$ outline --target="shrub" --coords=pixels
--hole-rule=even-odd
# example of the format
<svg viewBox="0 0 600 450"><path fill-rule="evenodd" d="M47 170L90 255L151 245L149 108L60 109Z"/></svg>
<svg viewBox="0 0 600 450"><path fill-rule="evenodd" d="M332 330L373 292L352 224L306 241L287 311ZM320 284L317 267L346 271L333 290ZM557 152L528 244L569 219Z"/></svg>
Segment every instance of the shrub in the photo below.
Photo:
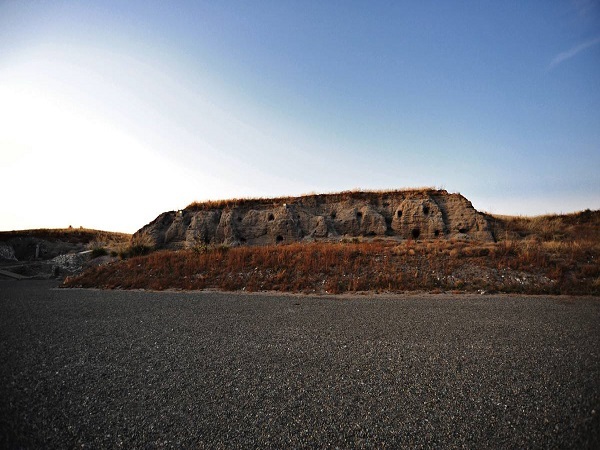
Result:
<svg viewBox="0 0 600 450"><path fill-rule="evenodd" d="M108 252L106 248L102 247L95 247L94 249L93 247L91 254L91 258L94 259L99 257L108 255Z"/></svg>
<svg viewBox="0 0 600 450"><path fill-rule="evenodd" d="M136 244L138 245L133 245L128 248L127 255L128 257L132 257L141 256L149 254L152 249L152 247L146 245L140 244Z"/></svg>
<svg viewBox="0 0 600 450"><path fill-rule="evenodd" d="M143 256L148 254L154 250L154 242L151 236L144 232L139 232L133 235L128 246L124 248L122 246L119 250L119 256L123 259L139 256Z"/></svg>

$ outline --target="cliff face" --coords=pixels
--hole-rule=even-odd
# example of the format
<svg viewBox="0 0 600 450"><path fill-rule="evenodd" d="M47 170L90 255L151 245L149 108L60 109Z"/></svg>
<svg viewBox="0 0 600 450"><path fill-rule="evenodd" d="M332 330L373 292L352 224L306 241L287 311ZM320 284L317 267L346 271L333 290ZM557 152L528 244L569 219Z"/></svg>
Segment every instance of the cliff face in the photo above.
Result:
<svg viewBox="0 0 600 450"><path fill-rule="evenodd" d="M435 239L464 238L485 241L493 240L487 219L473 208L472 204L460 194L451 194L442 190L415 190L411 191L368 192L347 192L336 194L310 195L292 198L229 201L194 204L183 210L163 213L136 233L148 236L158 248L185 248L200 244L261 245L316 240L334 240L346 237L386 237L400 239Z"/></svg>

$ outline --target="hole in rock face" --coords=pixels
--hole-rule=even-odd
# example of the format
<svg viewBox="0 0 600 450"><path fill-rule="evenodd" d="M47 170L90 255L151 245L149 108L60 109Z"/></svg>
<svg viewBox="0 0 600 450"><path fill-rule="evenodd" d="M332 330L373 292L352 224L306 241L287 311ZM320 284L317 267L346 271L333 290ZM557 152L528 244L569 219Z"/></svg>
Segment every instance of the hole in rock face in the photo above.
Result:
<svg viewBox="0 0 600 450"><path fill-rule="evenodd" d="M363 215L362 212L358 211L356 214L357 218L360 219L361 219Z"/></svg>
<svg viewBox="0 0 600 450"><path fill-rule="evenodd" d="M242 221L242 217L240 216L238 216L237 219L238 222L241 222Z"/></svg>
<svg viewBox="0 0 600 450"><path fill-rule="evenodd" d="M277 235L276 239L276 243L277 241L278 243L283 241L283 239L284 239L282 235Z"/></svg>
<svg viewBox="0 0 600 450"><path fill-rule="evenodd" d="M399 210L397 212L397 217L400 218L402 217L402 212L403 211Z"/></svg>
<svg viewBox="0 0 600 450"><path fill-rule="evenodd" d="M241 237L240 240L241 243L244 244L247 242L246 238Z"/></svg>
<svg viewBox="0 0 600 450"><path fill-rule="evenodd" d="M335 219L336 217L336 212L334 211L332 211L330 215L332 219Z"/></svg>
<svg viewBox="0 0 600 450"><path fill-rule="evenodd" d="M271 212L268 216L268 221L272 221L274 220L274 216Z"/></svg>
<svg viewBox="0 0 600 450"><path fill-rule="evenodd" d="M439 230L435 230L434 232L434 236L437 237L439 237L440 233L440 232Z"/></svg>
<svg viewBox="0 0 600 450"><path fill-rule="evenodd" d="M415 228L411 231L411 235L413 239L417 239L420 235L420 230L419 228Z"/></svg>
<svg viewBox="0 0 600 450"><path fill-rule="evenodd" d="M429 208L428 206L423 206L423 212L425 215L429 214L430 209Z"/></svg>
<svg viewBox="0 0 600 450"><path fill-rule="evenodd" d="M468 230L465 228L460 228L458 231L461 233L467 233Z"/></svg>

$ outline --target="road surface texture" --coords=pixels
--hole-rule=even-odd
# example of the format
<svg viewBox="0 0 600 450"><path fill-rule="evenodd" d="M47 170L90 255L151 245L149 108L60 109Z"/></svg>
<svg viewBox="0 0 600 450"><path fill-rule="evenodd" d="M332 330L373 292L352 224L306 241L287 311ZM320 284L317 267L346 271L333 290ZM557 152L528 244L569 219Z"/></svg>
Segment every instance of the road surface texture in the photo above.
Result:
<svg viewBox="0 0 600 450"><path fill-rule="evenodd" d="M165 292L77 290L56 289L56 281L0 281L0 447L87 448L143 447L244 448L397 448L401 447L530 448L600 448L600 298L438 295L326 297Z"/></svg>

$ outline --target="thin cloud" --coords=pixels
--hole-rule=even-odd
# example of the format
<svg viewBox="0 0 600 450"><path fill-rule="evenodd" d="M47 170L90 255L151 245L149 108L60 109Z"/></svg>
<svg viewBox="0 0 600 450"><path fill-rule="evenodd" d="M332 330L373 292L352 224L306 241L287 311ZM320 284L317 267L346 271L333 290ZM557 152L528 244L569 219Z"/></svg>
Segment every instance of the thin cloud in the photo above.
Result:
<svg viewBox="0 0 600 450"><path fill-rule="evenodd" d="M549 64L549 70L564 62L572 58L578 54L600 43L600 37L587 41L572 48L564 52L559 53Z"/></svg>

